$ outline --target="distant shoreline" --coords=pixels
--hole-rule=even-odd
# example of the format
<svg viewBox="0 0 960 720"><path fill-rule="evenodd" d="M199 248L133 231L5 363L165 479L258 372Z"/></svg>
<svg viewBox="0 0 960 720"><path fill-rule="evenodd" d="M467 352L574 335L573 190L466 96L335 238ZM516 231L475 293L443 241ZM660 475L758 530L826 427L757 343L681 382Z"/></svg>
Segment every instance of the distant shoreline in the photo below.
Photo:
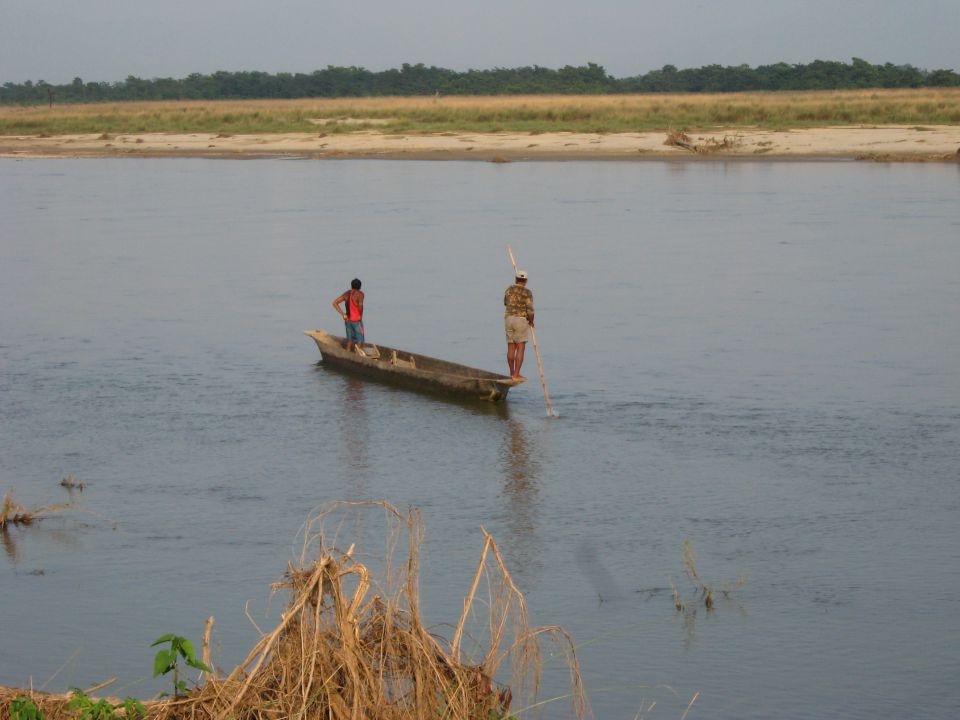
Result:
<svg viewBox="0 0 960 720"><path fill-rule="evenodd" d="M566 132L426 133L389 133L370 130L330 134L316 133L260 133L228 135L208 133L154 133L78 134L41 137L34 135L0 135L0 158L102 158L106 157L244 159L271 158L340 159L468 160L492 162L673 159L678 160L860 160L886 162L960 162L960 125L891 126L806 128L780 131L753 129L691 131L676 144L667 144L667 132L591 133Z"/></svg>

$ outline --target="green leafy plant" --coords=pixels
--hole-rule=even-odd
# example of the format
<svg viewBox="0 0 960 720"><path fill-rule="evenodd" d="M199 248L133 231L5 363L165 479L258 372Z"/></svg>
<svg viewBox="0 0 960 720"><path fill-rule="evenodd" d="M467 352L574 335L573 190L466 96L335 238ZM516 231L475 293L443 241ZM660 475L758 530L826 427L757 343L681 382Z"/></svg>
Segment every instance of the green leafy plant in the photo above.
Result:
<svg viewBox="0 0 960 720"><path fill-rule="evenodd" d="M26 697L18 697L11 702L9 710L11 720L44 720L44 716L31 699Z"/></svg>
<svg viewBox="0 0 960 720"><path fill-rule="evenodd" d="M68 703L67 708L72 711L77 713L78 720L112 720L114 708L112 704L103 699L95 703L79 688L71 688L73 697Z"/></svg>
<svg viewBox="0 0 960 720"><path fill-rule="evenodd" d="M124 711L126 720L146 720L147 712L145 705L135 698L131 697L126 697L123 703Z"/></svg>
<svg viewBox="0 0 960 720"><path fill-rule="evenodd" d="M94 703L80 688L71 688L73 697L67 705L68 709L77 713L77 720L118 720L117 710L123 707L125 720L145 720L147 713L146 707L138 700L128 696L123 703L113 704L103 698ZM20 720L32 720L25 717Z"/></svg>
<svg viewBox="0 0 960 720"><path fill-rule="evenodd" d="M153 677L173 672L174 699L187 692L186 682L179 679L179 661L181 657L188 666L207 672L213 672L210 667L197 658L192 643L183 637L170 633L160 637L152 643L151 647L168 643L169 647L159 650L155 656Z"/></svg>
<svg viewBox="0 0 960 720"><path fill-rule="evenodd" d="M78 720L114 720L114 705L103 699L101 699L95 703L79 688L72 688L73 697L67 705L68 709L77 713Z"/></svg>

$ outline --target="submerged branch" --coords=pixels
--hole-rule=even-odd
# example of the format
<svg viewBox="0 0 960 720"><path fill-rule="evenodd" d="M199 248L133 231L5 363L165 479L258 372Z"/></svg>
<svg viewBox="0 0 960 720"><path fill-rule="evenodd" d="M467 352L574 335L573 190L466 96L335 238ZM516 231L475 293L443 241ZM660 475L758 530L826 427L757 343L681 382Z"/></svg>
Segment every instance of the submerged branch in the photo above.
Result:
<svg viewBox="0 0 960 720"><path fill-rule="evenodd" d="M0 530L6 529L7 525L29 525L37 521L45 519L49 515L59 512L72 506L72 502L45 506L39 506L29 510L13 501L13 489L7 491L0 506Z"/></svg>

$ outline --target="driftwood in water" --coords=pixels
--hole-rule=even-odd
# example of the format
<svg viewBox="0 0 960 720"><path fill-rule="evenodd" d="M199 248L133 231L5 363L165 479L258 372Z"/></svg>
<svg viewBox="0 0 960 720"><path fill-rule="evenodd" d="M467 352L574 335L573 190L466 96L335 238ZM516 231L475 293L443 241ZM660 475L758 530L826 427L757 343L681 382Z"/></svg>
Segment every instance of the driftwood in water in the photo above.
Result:
<svg viewBox="0 0 960 720"><path fill-rule="evenodd" d="M58 512L71 506L71 503L37 507L32 509L28 509L16 503L13 499L13 491L8 489L0 506L0 530L6 529L8 525L29 525L36 521L44 519L48 515Z"/></svg>

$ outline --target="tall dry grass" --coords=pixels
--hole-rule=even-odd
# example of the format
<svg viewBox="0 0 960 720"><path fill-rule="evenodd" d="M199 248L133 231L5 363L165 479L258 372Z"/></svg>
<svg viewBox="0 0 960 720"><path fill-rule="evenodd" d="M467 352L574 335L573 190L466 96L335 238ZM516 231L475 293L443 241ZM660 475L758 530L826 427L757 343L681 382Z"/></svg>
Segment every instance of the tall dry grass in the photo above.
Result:
<svg viewBox="0 0 960 720"><path fill-rule="evenodd" d="M481 559L450 641L431 632L421 617L419 590L419 550L423 533L419 512L402 513L388 503L338 503L307 524L302 561L289 567L278 588L289 592L289 602L276 629L263 635L245 660L225 677L215 674L186 698L147 703L149 720L282 720L288 718L339 720L497 720L536 706L540 675L540 642L547 637L556 640L568 660L574 716L581 718L588 712L573 643L560 627L530 628L524 598L515 586L493 539L485 533ZM331 542L337 536L326 524L334 512L372 509L384 511L388 529L382 570L376 579L354 546L338 548ZM17 695L29 695L49 720L66 720L68 698L0 688L0 719ZM403 562L393 562L394 548L406 539L407 551ZM477 626L475 614L484 616L482 638L470 631Z"/></svg>
<svg viewBox="0 0 960 720"><path fill-rule="evenodd" d="M176 133L230 133L347 132L366 129L387 132L532 132L571 131L604 133L657 130L756 127L775 129L839 125L916 124L960 124L960 88L935 89L709 94L662 94L598 96L533 96L300 99L288 100L134 102L46 107L0 107L0 135L163 132Z"/></svg>

